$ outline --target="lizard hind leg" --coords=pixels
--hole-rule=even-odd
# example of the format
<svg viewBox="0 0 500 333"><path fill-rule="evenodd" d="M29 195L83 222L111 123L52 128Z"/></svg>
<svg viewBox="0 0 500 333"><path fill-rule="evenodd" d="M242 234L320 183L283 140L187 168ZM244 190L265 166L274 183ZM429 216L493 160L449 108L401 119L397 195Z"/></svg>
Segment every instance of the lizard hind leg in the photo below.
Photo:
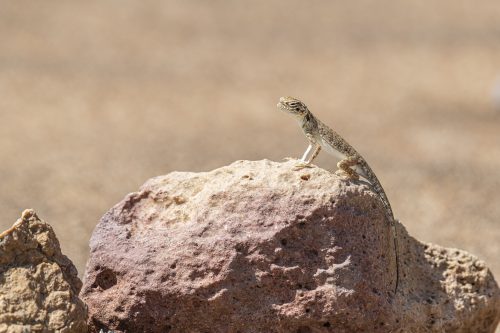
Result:
<svg viewBox="0 0 500 333"><path fill-rule="evenodd" d="M359 180L359 174L351 167L355 167L358 163L358 158L353 156L350 156L343 159L337 163L337 167L340 169L335 173L343 177L348 179Z"/></svg>

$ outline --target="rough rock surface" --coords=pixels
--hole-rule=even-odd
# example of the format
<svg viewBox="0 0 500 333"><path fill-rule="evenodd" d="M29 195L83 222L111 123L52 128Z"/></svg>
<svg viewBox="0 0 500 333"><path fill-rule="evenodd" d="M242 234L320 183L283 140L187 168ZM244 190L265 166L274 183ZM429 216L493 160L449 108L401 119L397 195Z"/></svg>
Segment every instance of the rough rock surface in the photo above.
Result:
<svg viewBox="0 0 500 333"><path fill-rule="evenodd" d="M499 317L500 294L497 284L483 262L463 251L422 244L409 236L402 225L397 225L401 266L400 288L394 296L396 269L391 230L381 203L366 183L344 180L325 170L316 167L293 171L294 161L279 163L265 161L243 161L206 173L175 172L149 180L138 192L129 195L106 214L95 229L91 241L91 254L86 271L81 295L89 307L89 324L92 332L112 328L117 332L391 332L493 332Z"/></svg>
<svg viewBox="0 0 500 333"><path fill-rule="evenodd" d="M83 284L77 276L76 268L68 258L61 253L60 246L55 234L50 225L40 220L33 210L26 210L18 221L8 230L0 234L0 332L62 332L72 333L87 332L86 315L86 308L84 304L77 296Z"/></svg>

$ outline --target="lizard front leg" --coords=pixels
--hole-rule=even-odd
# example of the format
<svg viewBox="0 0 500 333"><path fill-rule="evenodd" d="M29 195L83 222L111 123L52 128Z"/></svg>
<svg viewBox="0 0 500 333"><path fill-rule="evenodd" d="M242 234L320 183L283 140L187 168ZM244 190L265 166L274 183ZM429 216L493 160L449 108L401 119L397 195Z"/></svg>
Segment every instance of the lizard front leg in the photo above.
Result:
<svg viewBox="0 0 500 333"><path fill-rule="evenodd" d="M354 156L348 156L337 163L337 167L340 169L335 173L340 175L349 179L358 180L359 180L359 175L352 167L357 165L358 163L358 158Z"/></svg>
<svg viewBox="0 0 500 333"><path fill-rule="evenodd" d="M310 142L310 143L299 162L295 167L296 170L301 169L307 167L309 167L312 162L317 156L319 153L321 149L321 147L315 140L311 135L306 135ZM308 156L312 150L312 153L310 158L308 158Z"/></svg>
<svg viewBox="0 0 500 333"><path fill-rule="evenodd" d="M310 144L300 161L308 165L316 158L319 153L321 149L321 146L317 144ZM312 149L314 151L309 159L305 159L308 157L307 156Z"/></svg>

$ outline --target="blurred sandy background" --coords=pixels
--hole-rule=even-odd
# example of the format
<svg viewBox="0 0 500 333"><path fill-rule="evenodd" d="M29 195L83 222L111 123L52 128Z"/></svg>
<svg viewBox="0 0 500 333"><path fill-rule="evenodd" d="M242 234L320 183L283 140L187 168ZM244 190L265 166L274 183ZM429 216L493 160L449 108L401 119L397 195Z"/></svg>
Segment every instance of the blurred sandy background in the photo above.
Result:
<svg viewBox="0 0 500 333"><path fill-rule="evenodd" d="M497 0L469 1L290 1L60 1L1 1L0 13L0 229L9 228L25 208L33 208L55 228L65 254L75 261L81 276L87 256L90 234L101 216L128 193L136 190L146 179L173 171L201 171L216 168L240 159L281 159L287 156L300 157L307 144L295 121L276 110L275 104L281 95L300 96L319 117L338 131L366 157L384 185L395 212L413 236L423 241L465 249L486 260L499 280L500 276L500 111L492 103L492 89L500 74L500 4ZM333 171L337 160L322 153L316 163Z"/></svg>

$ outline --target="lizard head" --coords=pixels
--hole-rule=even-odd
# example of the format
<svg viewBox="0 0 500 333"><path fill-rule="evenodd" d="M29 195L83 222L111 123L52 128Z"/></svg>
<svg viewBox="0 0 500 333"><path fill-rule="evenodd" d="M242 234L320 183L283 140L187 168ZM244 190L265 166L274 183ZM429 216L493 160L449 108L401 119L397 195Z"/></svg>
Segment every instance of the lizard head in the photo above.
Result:
<svg viewBox="0 0 500 333"><path fill-rule="evenodd" d="M281 97L279 102L277 105L278 109L291 114L295 116L302 117L306 115L309 112L307 107L304 103L297 99L292 97Z"/></svg>

